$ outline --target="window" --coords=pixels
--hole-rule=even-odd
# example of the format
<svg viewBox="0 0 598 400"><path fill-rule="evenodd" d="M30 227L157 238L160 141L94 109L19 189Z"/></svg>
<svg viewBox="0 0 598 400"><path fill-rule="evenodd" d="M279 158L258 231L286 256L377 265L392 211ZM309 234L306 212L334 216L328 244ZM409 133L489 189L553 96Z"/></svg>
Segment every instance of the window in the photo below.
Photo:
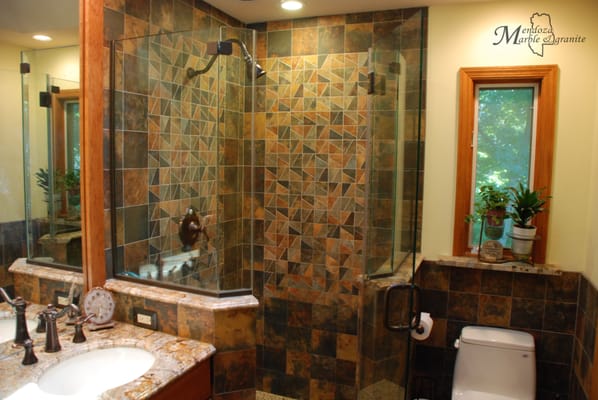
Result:
<svg viewBox="0 0 598 400"><path fill-rule="evenodd" d="M544 188L546 193L550 193L554 135L557 66L547 66L471 68L461 68L460 75L459 128L455 218L453 244L453 255L470 255L472 241L471 226L465 222L465 216L471 213L475 188L483 182L512 186L523 178L531 187ZM535 222L541 239L534 246L533 260L541 263L545 260L548 211L536 216ZM511 124L511 128L501 131L503 122ZM517 114L504 117L504 112ZM510 245L506 237L502 244Z"/></svg>
<svg viewBox="0 0 598 400"><path fill-rule="evenodd" d="M475 203L481 187L488 185L501 189L517 186L518 182L533 186L533 161L535 154L534 148L538 85L534 83L524 83L520 84L475 84L475 103L474 126L472 137L473 154L474 154L472 173L473 177L471 191L472 196L471 203ZM468 245L470 248L478 245L480 240L481 221L470 224ZM502 237L498 239L505 249L512 245L508 234L511 230L511 219L506 219ZM482 241L488 239L483 235Z"/></svg>

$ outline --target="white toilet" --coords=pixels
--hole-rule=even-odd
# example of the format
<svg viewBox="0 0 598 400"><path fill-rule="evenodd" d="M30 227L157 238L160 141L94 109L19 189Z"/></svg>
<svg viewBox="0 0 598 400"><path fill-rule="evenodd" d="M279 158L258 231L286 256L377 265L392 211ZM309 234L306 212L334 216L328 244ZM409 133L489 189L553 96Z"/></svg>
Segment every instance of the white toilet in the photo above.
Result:
<svg viewBox="0 0 598 400"><path fill-rule="evenodd" d="M452 400L535 400L536 383L535 347L533 337L528 333L512 330L485 327L467 326L462 329L461 336L454 344L458 349L453 378Z"/></svg>

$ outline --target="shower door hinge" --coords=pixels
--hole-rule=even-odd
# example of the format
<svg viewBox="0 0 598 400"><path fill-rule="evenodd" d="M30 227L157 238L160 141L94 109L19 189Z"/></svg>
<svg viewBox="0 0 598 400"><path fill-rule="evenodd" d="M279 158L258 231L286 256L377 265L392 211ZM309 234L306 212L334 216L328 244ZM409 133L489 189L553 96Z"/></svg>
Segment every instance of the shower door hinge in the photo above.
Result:
<svg viewBox="0 0 598 400"><path fill-rule="evenodd" d="M28 63L20 63L20 72L21 74L25 74L30 73L30 64Z"/></svg>
<svg viewBox="0 0 598 400"><path fill-rule="evenodd" d="M385 95L386 93L386 76L383 74L378 74L378 75L374 72L368 72L368 94L372 94Z"/></svg>
<svg viewBox="0 0 598 400"><path fill-rule="evenodd" d="M368 75L368 94L374 94L375 92L375 72L369 72Z"/></svg>
<svg viewBox="0 0 598 400"><path fill-rule="evenodd" d="M40 107L44 107L49 108L51 107L51 96L49 92L41 92L40 91L39 96Z"/></svg>

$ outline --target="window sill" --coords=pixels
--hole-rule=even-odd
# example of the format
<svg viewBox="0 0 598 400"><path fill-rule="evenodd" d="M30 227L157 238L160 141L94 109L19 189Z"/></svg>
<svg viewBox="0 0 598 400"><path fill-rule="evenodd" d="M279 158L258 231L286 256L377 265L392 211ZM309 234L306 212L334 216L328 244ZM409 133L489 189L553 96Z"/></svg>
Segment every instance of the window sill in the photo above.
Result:
<svg viewBox="0 0 598 400"><path fill-rule="evenodd" d="M441 256L436 260L427 259L425 260L435 262L440 265L446 266L466 268L486 270L491 270L512 272L542 275L558 276L562 274L562 271L553 265L547 264L533 264L533 265L522 262L514 261L509 261L501 263L492 263L479 261L476 257Z"/></svg>

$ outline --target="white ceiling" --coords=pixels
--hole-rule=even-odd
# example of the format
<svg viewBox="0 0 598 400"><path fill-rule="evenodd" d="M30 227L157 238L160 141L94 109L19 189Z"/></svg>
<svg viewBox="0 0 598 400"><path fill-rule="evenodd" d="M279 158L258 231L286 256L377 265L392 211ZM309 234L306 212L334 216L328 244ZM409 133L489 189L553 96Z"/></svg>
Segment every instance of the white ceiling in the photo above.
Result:
<svg viewBox="0 0 598 400"><path fill-rule="evenodd" d="M78 44L78 28L79 24L78 5L78 0L1 0L0 25L0 41L27 48L47 48ZM35 34L45 34L50 36L54 39L49 42L40 42L31 38Z"/></svg>
<svg viewBox="0 0 598 400"><path fill-rule="evenodd" d="M443 4L489 1L490 0L303 0L304 6L301 10L292 12L281 9L279 0L206 0L206 2L245 23L285 20L295 18L344 14L405 8L422 7Z"/></svg>
<svg viewBox="0 0 598 400"><path fill-rule="evenodd" d="M31 49L55 47L78 44L78 0L1 0L0 25L0 41ZM416 7L462 2L477 2L490 0L303 0L304 8L295 12L284 11L280 6L280 0L206 0L206 2L245 23L261 22L320 16ZM32 39L33 35L39 33L47 34L55 39L50 42L39 42Z"/></svg>

